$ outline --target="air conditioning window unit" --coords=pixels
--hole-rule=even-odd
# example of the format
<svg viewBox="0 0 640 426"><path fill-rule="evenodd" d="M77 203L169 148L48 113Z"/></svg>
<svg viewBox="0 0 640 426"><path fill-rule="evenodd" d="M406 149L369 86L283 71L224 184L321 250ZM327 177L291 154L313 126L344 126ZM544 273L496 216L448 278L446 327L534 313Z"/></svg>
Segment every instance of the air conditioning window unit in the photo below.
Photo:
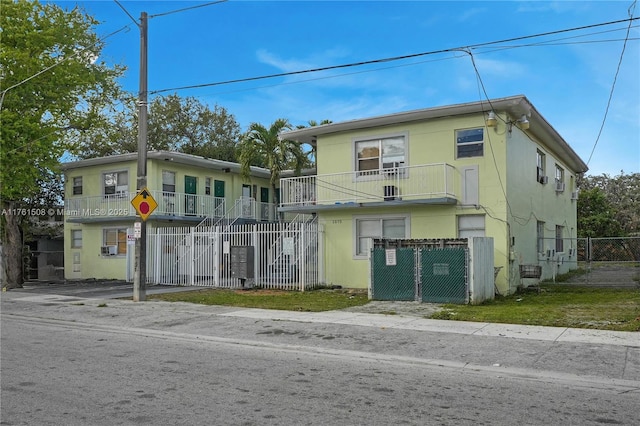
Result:
<svg viewBox="0 0 640 426"><path fill-rule="evenodd" d="M571 199L573 200L577 200L578 198L578 191L573 191L571 194Z"/></svg>
<svg viewBox="0 0 640 426"><path fill-rule="evenodd" d="M548 177L546 176L540 176L539 178L539 182L542 184L547 184L548 182Z"/></svg>
<svg viewBox="0 0 640 426"><path fill-rule="evenodd" d="M563 182L556 182L556 192L564 192L565 188L565 183Z"/></svg>
<svg viewBox="0 0 640 426"><path fill-rule="evenodd" d="M111 246L102 246L101 249L101 255L106 256L115 256L117 253L117 246L109 245Z"/></svg>

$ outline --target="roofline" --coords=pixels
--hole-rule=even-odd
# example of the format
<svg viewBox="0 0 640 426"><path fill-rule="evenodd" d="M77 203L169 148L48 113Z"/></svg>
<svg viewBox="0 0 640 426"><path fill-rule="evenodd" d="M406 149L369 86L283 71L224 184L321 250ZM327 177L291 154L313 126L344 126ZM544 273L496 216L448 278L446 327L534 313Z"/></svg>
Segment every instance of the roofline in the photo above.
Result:
<svg viewBox="0 0 640 426"><path fill-rule="evenodd" d="M589 168L584 162L562 137L536 109L524 95L513 96L483 101L427 108L366 118L309 127L282 132L280 137L304 143L315 145L318 136L336 133L424 120L488 112L492 110L497 113L506 113L514 119L527 115L531 125L528 132L537 137L542 141L550 140L556 143L552 145L544 144L552 151L565 161L577 173L585 173Z"/></svg>
<svg viewBox="0 0 640 426"><path fill-rule="evenodd" d="M160 160L218 170L225 171L232 171L237 173L241 173L241 166L237 163L214 159L207 158L179 152L163 151L151 151L147 153L147 160ZM124 162L137 161L138 157L137 151L133 153L120 154L114 155L80 160L61 164L61 169L64 171L80 168ZM251 176L270 178L271 172L267 169L255 166L251 166Z"/></svg>

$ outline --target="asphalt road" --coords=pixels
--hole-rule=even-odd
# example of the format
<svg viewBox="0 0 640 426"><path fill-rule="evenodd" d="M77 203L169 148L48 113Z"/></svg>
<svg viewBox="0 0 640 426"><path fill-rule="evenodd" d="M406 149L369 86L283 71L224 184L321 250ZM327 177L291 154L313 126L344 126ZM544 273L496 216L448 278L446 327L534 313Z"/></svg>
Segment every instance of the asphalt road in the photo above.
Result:
<svg viewBox="0 0 640 426"><path fill-rule="evenodd" d="M2 403L0 425L364 425L484 425L601 424L640 425L640 344L608 344L586 339L567 340L535 338L545 330L531 328L531 336L522 338L427 331L423 329L385 325L385 319L399 323L397 316L351 314L359 323L330 322L330 315L318 323L303 315L279 319L265 311L159 302L134 303L129 301L83 298L78 296L14 291L2 294L1 311ZM634 335L612 333L610 337Z"/></svg>

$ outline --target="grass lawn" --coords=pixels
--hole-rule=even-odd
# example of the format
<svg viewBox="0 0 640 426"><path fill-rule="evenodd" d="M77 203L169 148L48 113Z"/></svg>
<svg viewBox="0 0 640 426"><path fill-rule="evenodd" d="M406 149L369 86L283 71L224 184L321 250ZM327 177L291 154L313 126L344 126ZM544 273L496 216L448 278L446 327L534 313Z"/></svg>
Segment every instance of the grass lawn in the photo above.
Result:
<svg viewBox="0 0 640 426"><path fill-rule="evenodd" d="M615 289L582 287L574 285L552 284L542 283L540 293L532 292L497 298L481 305L443 305L441 310L430 318L453 320L583 328L625 331L640 331L640 291L636 289ZM271 290L235 290L209 289L211 290L193 291L146 296L149 299L186 302L203 304L313 312L326 311L368 304L366 292L355 290L317 290L304 292Z"/></svg>
<svg viewBox="0 0 640 426"><path fill-rule="evenodd" d="M441 311L432 316L432 318L485 322L598 329L624 331L640 331L640 291L636 289L593 288L559 284L541 284L541 293L532 292L500 297L480 305L444 305Z"/></svg>
<svg viewBox="0 0 640 426"><path fill-rule="evenodd" d="M148 295L147 299L163 300L173 302L179 301L209 305L217 305L294 311L315 312L328 311L362 305L368 303L366 291L334 290L318 290L301 292L295 291L269 290L254 289L248 290L206 289L208 290L182 292L154 295Z"/></svg>

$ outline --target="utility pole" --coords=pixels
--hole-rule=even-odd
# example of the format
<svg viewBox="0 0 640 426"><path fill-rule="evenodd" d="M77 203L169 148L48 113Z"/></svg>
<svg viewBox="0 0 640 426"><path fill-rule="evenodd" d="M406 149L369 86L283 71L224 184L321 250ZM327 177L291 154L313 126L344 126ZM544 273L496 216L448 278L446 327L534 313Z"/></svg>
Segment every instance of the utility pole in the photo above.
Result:
<svg viewBox="0 0 640 426"><path fill-rule="evenodd" d="M148 17L146 12L141 12L140 21L140 76L139 80L138 115L138 147L137 170L137 190L139 191L146 187L147 183L147 111L148 99L147 84L148 80L147 61L147 53ZM143 301L146 299L146 262L147 242L146 221L139 217L141 224L141 229L140 238L136 239L135 250L135 263L136 263L134 276L133 299L134 302Z"/></svg>

